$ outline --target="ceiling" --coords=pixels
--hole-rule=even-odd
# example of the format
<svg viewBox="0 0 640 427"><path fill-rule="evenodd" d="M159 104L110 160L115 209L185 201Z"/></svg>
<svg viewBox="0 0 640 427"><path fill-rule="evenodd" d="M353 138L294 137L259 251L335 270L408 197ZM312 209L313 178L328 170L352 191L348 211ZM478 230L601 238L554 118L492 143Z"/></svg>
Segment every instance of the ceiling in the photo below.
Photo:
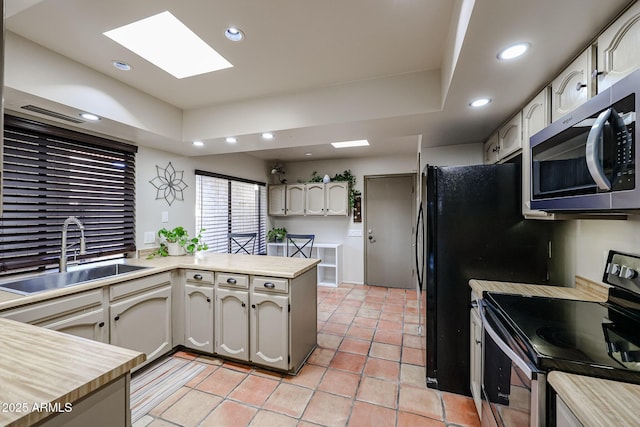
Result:
<svg viewBox="0 0 640 427"><path fill-rule="evenodd" d="M481 142L542 88L628 4L629 0L536 0L334 0L312 1L288 0L251 1L245 0L135 0L5 0L5 25L10 34L6 64L24 59L10 46L25 39L61 58L128 89L126 94L157 104L176 117L176 124L139 125L137 120L124 120L102 103L89 101L92 91L75 104L34 80L6 72L5 106L16 111L26 102L71 115L81 105L91 106L104 119L98 124L85 123L77 126L90 132L102 133L190 156L243 152L268 160L293 161L355 156L359 157L415 153L421 140L424 147ZM233 64L233 68L178 80L105 37L103 32L166 10L171 12ZM495 59L498 50L517 41L529 41L532 49L518 61L502 62ZM333 149L328 142L368 138L372 147L340 150ZM236 44L224 39L224 30L231 25L241 28L247 37ZM469 108L468 103L477 96L490 96L493 101L480 111ZM114 59L132 64L134 70L124 73L111 66ZM259 138L262 131L273 131L277 137L268 143ZM190 142L196 138L205 142L205 147L195 148ZM236 145L224 142L226 135L238 137Z"/></svg>

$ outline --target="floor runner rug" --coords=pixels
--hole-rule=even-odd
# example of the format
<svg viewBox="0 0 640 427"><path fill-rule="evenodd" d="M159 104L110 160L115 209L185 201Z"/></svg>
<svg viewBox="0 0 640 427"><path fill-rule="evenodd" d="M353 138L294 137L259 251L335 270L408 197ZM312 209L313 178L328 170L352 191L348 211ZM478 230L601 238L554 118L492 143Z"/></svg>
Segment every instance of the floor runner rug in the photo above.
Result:
<svg viewBox="0 0 640 427"><path fill-rule="evenodd" d="M164 400L173 394L203 370L205 366L201 364L187 360L172 358L168 359L140 374L133 377L130 386L131 398L130 402L131 410L131 423L135 422Z"/></svg>

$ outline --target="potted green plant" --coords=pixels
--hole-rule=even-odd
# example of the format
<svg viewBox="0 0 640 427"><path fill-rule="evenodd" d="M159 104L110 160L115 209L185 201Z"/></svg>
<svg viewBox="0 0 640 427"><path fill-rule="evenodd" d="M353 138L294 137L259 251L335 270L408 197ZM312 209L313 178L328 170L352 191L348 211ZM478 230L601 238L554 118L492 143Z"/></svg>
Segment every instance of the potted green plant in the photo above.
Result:
<svg viewBox="0 0 640 427"><path fill-rule="evenodd" d="M267 238L269 242L282 242L286 236L287 232L286 228L282 227L283 228L273 228L267 232Z"/></svg>
<svg viewBox="0 0 640 427"><path fill-rule="evenodd" d="M192 254L198 251L207 250L208 246L202 237L203 228L199 231L196 237L190 237L186 229L180 225L170 230L165 228L158 231L158 237L165 240L160 242L160 248L151 254L147 257L152 259L155 255L166 256L172 255L171 256L188 254Z"/></svg>

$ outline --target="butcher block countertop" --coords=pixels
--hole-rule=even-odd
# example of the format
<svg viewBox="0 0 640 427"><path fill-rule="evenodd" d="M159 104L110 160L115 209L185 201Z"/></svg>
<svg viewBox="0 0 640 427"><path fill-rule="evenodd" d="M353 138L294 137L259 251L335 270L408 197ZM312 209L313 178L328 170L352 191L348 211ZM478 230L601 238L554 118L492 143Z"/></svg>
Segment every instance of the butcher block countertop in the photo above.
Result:
<svg viewBox="0 0 640 427"><path fill-rule="evenodd" d="M51 414L45 410L36 410L40 405L74 403L108 383L123 376L133 368L145 361L146 356L141 353L18 322L0 318L0 401L0 425L16 427L33 425Z"/></svg>
<svg viewBox="0 0 640 427"><path fill-rule="evenodd" d="M246 255L218 253L208 253L191 256L180 256L156 257L150 260L139 258L125 260L126 264L146 266L150 268L129 273L125 275L96 280L58 289L25 296L7 291L0 290L0 310L11 308L98 288L105 286L154 274L179 269L200 269L219 272L245 274L293 279L312 269L320 263L320 259L291 258L276 256ZM0 280L0 287L2 282L6 280Z"/></svg>
<svg viewBox="0 0 640 427"><path fill-rule="evenodd" d="M639 422L640 406L640 385L625 383L555 371L551 371L548 376L548 382L567 405L582 424L586 427L608 427L637 426Z"/></svg>
<svg viewBox="0 0 640 427"><path fill-rule="evenodd" d="M538 296L589 301L603 302L607 301L609 286L603 283L599 283L577 276L575 283L575 287L565 287L541 285L504 282L470 279L469 284L472 290L479 295L486 291L491 292L517 294L531 296Z"/></svg>

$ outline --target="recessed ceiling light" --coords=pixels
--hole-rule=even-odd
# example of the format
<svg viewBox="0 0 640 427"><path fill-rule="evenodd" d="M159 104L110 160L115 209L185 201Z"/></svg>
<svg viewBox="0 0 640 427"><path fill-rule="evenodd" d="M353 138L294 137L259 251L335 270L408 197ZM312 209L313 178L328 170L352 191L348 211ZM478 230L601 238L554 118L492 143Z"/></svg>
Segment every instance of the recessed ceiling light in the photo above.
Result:
<svg viewBox="0 0 640 427"><path fill-rule="evenodd" d="M179 79L232 67L230 63L168 11L158 14L103 33L111 39Z"/></svg>
<svg viewBox="0 0 640 427"><path fill-rule="evenodd" d="M237 138L233 137L228 137L224 140L228 143L235 143L237 142Z"/></svg>
<svg viewBox="0 0 640 427"><path fill-rule="evenodd" d="M84 112L86 113L80 113L80 116L85 119L88 120L92 121L96 121L100 120L100 117L94 114Z"/></svg>
<svg viewBox="0 0 640 427"><path fill-rule="evenodd" d="M266 140L270 140L274 139L274 134L269 132L262 133L262 138Z"/></svg>
<svg viewBox="0 0 640 427"><path fill-rule="evenodd" d="M225 30L225 35L228 40L236 42L244 39L244 33L239 29L235 27L230 27Z"/></svg>
<svg viewBox="0 0 640 427"><path fill-rule="evenodd" d="M489 98L479 98L469 103L470 106L474 108L477 108L485 106L491 102L491 99Z"/></svg>
<svg viewBox="0 0 640 427"><path fill-rule="evenodd" d="M196 140L198 141L193 141L192 145L193 144L195 146L200 147L204 146L204 142L202 141Z"/></svg>
<svg viewBox="0 0 640 427"><path fill-rule="evenodd" d="M511 60L519 57L523 55L531 47L530 43L522 42L509 46L498 53L497 58L501 60Z"/></svg>
<svg viewBox="0 0 640 427"><path fill-rule="evenodd" d="M368 146L369 144L368 140L355 140L351 141L335 142L330 143L336 148L345 148L363 146Z"/></svg>
<svg viewBox="0 0 640 427"><path fill-rule="evenodd" d="M117 60L113 60L115 61L112 61L113 66L119 70L124 71L130 71L132 68L133 67L129 64L123 61Z"/></svg>
<svg viewBox="0 0 640 427"><path fill-rule="evenodd" d="M304 156L312 156L312 153L308 152L304 154L306 155Z"/></svg>

